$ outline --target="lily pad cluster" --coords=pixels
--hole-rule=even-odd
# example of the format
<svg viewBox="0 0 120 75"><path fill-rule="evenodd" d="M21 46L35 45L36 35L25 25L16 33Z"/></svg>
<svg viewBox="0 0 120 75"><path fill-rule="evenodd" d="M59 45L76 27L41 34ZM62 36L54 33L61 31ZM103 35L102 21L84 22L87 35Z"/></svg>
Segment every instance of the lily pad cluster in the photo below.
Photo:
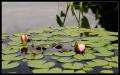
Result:
<svg viewBox="0 0 120 75"><path fill-rule="evenodd" d="M2 69L8 69L17 68L17 67L22 64L18 61L23 61L27 66L27 67L31 69L33 73L90 73L96 69L93 68L97 67L101 67L102 69L98 72L101 73L114 73L113 68L118 68L118 55L115 54L116 51L118 51L118 43L110 43L117 40L118 40L118 32L113 32L107 31L103 28L92 28L94 29L79 28L75 26L70 26L68 27L63 28L59 27L57 28L53 27L42 29L37 29L29 30L26 32L18 32L14 33L12 37L8 37L10 36L6 33L2 33L2 40L4 41L8 41L6 42L7 46L3 48L2 49ZM85 44L85 53L83 54L76 54L74 50L74 43L77 41L84 44ZM28 35L29 39L29 41L27 46L23 46L20 41L20 36L26 34L24 35ZM22 48L24 47L28 48L28 52L24 55L21 54L21 48ZM58 43L62 44L59 48L55 46L52 45L55 44L60 44ZM70 46L72 48L63 48L67 45L66 44ZM45 48L45 50L43 49L43 53L39 52L42 50L42 48ZM31 45L32 43L35 47L32 48ZM7 40L10 39L9 41ZM37 50L36 48L37 46Z"/></svg>

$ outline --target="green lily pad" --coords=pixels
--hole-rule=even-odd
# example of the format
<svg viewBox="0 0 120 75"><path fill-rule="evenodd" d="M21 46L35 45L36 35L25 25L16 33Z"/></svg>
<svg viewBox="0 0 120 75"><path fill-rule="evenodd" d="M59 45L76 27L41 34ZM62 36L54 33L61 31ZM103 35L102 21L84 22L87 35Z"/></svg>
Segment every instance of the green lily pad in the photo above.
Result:
<svg viewBox="0 0 120 75"><path fill-rule="evenodd" d="M17 32L13 34L15 36L19 36L24 35L29 33L26 32Z"/></svg>
<svg viewBox="0 0 120 75"><path fill-rule="evenodd" d="M74 73L87 73L83 70L79 70Z"/></svg>
<svg viewBox="0 0 120 75"><path fill-rule="evenodd" d="M118 62L118 56L113 56L115 57L107 58L106 56L105 60L109 61Z"/></svg>
<svg viewBox="0 0 120 75"><path fill-rule="evenodd" d="M59 56L70 56L75 55L75 52L71 52L73 51L69 52L54 52L54 55Z"/></svg>
<svg viewBox="0 0 120 75"><path fill-rule="evenodd" d="M35 41L47 40L47 37L44 37L40 35L39 35L32 37L32 40Z"/></svg>
<svg viewBox="0 0 120 75"><path fill-rule="evenodd" d="M91 60L93 61L97 64L94 65L99 66L103 66L108 64L108 61L103 60L99 59L94 59L96 60Z"/></svg>
<svg viewBox="0 0 120 75"><path fill-rule="evenodd" d="M101 68L107 68L105 69L113 68L111 66L107 65L108 66L104 66Z"/></svg>
<svg viewBox="0 0 120 75"><path fill-rule="evenodd" d="M85 53L84 55L78 54L74 55L73 57L80 60L87 60L96 58L96 56L90 53Z"/></svg>
<svg viewBox="0 0 120 75"><path fill-rule="evenodd" d="M57 56L49 56L53 59L59 59L61 57Z"/></svg>
<svg viewBox="0 0 120 75"><path fill-rule="evenodd" d="M2 53L2 60L12 60L15 56L16 58L17 54L13 54L3 55Z"/></svg>
<svg viewBox="0 0 120 75"><path fill-rule="evenodd" d="M35 73L48 73L48 70L50 69L33 69L32 72Z"/></svg>
<svg viewBox="0 0 120 75"><path fill-rule="evenodd" d="M74 70L64 70L60 73L74 73Z"/></svg>
<svg viewBox="0 0 120 75"><path fill-rule="evenodd" d="M61 73L63 71L59 68L53 68L49 70L49 73Z"/></svg>
<svg viewBox="0 0 120 75"><path fill-rule="evenodd" d="M100 73L115 73L111 70L101 70Z"/></svg>
<svg viewBox="0 0 120 75"><path fill-rule="evenodd" d="M100 53L96 53L93 55L100 56L110 56L114 54L113 52L107 51L101 51Z"/></svg>
<svg viewBox="0 0 120 75"><path fill-rule="evenodd" d="M15 53L19 51L20 50L16 48L14 49L15 48L7 50L2 50L2 53L5 54Z"/></svg>
<svg viewBox="0 0 120 75"><path fill-rule="evenodd" d="M2 61L2 69L7 69L14 68L19 66L19 63L17 62L13 62L9 63L9 61Z"/></svg>
<svg viewBox="0 0 120 75"><path fill-rule="evenodd" d="M118 68L118 63L110 62L109 61L109 66L113 67Z"/></svg>
<svg viewBox="0 0 120 75"><path fill-rule="evenodd" d="M14 46L20 45L20 42L12 41L7 44L10 45L11 46L12 45L16 45Z"/></svg>
<svg viewBox="0 0 120 75"><path fill-rule="evenodd" d="M31 53L32 54L28 54L24 57L27 59L39 59L43 58L43 55L41 54L35 54L35 55Z"/></svg>
<svg viewBox="0 0 120 75"><path fill-rule="evenodd" d="M24 58L21 56L17 56L12 59L12 60L16 61L21 60Z"/></svg>
<svg viewBox="0 0 120 75"><path fill-rule="evenodd" d="M72 62L76 59L73 59L69 57L64 57L57 59L57 61L62 62Z"/></svg>
<svg viewBox="0 0 120 75"><path fill-rule="evenodd" d="M28 66L34 68L49 68L55 65L55 63L51 62L47 62L44 60L29 60L28 62Z"/></svg>
<svg viewBox="0 0 120 75"><path fill-rule="evenodd" d="M94 69L90 67L83 67L82 69L87 72L90 71L92 71Z"/></svg>
<svg viewBox="0 0 120 75"><path fill-rule="evenodd" d="M73 63L66 63L61 66L64 67L66 69L79 69L83 67L83 64L82 63L74 62L76 63L71 64Z"/></svg>

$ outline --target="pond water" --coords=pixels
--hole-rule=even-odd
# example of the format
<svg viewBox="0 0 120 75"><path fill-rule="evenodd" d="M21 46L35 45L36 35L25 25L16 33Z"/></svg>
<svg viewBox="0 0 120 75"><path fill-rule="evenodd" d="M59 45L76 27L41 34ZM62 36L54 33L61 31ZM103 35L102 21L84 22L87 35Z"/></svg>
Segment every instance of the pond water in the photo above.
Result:
<svg viewBox="0 0 120 75"><path fill-rule="evenodd" d="M107 31L103 28L92 28L94 29L79 28L75 26L68 26L70 27L60 28L62 27L52 28L48 28L36 30L30 30L26 32L18 32L13 34L12 37L9 37L8 34L4 33L2 35L2 46L5 46L3 47L2 48L2 73L43 73L41 72L48 73L94 73L92 74L99 73L118 73L118 41L114 41L117 40L118 40L118 33L116 32L111 32ZM86 45L85 54L82 55L74 51L74 45L76 41L77 41ZM20 41L20 36L24 34L26 34L29 36L30 42L28 42L28 44L29 46L23 46ZM27 54L21 53L21 49L24 47L27 47L28 49ZM34 44L34 47L30 46L33 44ZM104 70L103 71L103 72L100 71ZM37 48L39 47L40 49Z"/></svg>
<svg viewBox="0 0 120 75"><path fill-rule="evenodd" d="M26 31L30 29L41 28L45 28L51 26L58 26L56 20L56 14L58 14L59 13L58 8L58 2L2 2L2 32L5 32L9 34L12 34L16 32L22 32ZM77 27L77 22L75 18L73 17L71 12L69 10L68 14L65 24L67 26L76 25ZM90 26L93 27L96 25L97 25L98 21L96 21L94 16L95 16L91 11L90 9L89 12L84 15L89 19ZM59 6L60 10L64 10L65 4L67 2L59 2ZM76 13L78 13L77 11Z"/></svg>

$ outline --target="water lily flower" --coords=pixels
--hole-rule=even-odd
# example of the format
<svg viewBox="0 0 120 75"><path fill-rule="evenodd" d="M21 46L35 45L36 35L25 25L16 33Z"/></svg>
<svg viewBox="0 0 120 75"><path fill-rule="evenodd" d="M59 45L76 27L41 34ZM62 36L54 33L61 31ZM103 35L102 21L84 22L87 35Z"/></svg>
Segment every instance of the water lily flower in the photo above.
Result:
<svg viewBox="0 0 120 75"><path fill-rule="evenodd" d="M27 44L28 40L28 36L26 35L22 35L21 38L21 43L23 44Z"/></svg>
<svg viewBox="0 0 120 75"><path fill-rule="evenodd" d="M81 54L85 53L85 45L81 43L80 45L78 42L75 42L75 46L74 44L75 49L74 47L76 53L80 53Z"/></svg>

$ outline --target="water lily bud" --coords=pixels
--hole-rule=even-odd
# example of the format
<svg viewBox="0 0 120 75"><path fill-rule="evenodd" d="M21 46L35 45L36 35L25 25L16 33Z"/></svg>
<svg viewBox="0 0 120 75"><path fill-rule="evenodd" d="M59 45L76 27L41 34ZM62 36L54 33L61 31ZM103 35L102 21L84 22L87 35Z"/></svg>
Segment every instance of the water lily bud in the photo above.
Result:
<svg viewBox="0 0 120 75"><path fill-rule="evenodd" d="M21 38L21 43L23 44L27 44L28 40L28 36L26 35L22 35Z"/></svg>
<svg viewBox="0 0 120 75"><path fill-rule="evenodd" d="M83 54L85 51L85 45L81 43L80 45L78 42L75 42L75 46L74 44L75 49L74 47L76 53L78 53Z"/></svg>

